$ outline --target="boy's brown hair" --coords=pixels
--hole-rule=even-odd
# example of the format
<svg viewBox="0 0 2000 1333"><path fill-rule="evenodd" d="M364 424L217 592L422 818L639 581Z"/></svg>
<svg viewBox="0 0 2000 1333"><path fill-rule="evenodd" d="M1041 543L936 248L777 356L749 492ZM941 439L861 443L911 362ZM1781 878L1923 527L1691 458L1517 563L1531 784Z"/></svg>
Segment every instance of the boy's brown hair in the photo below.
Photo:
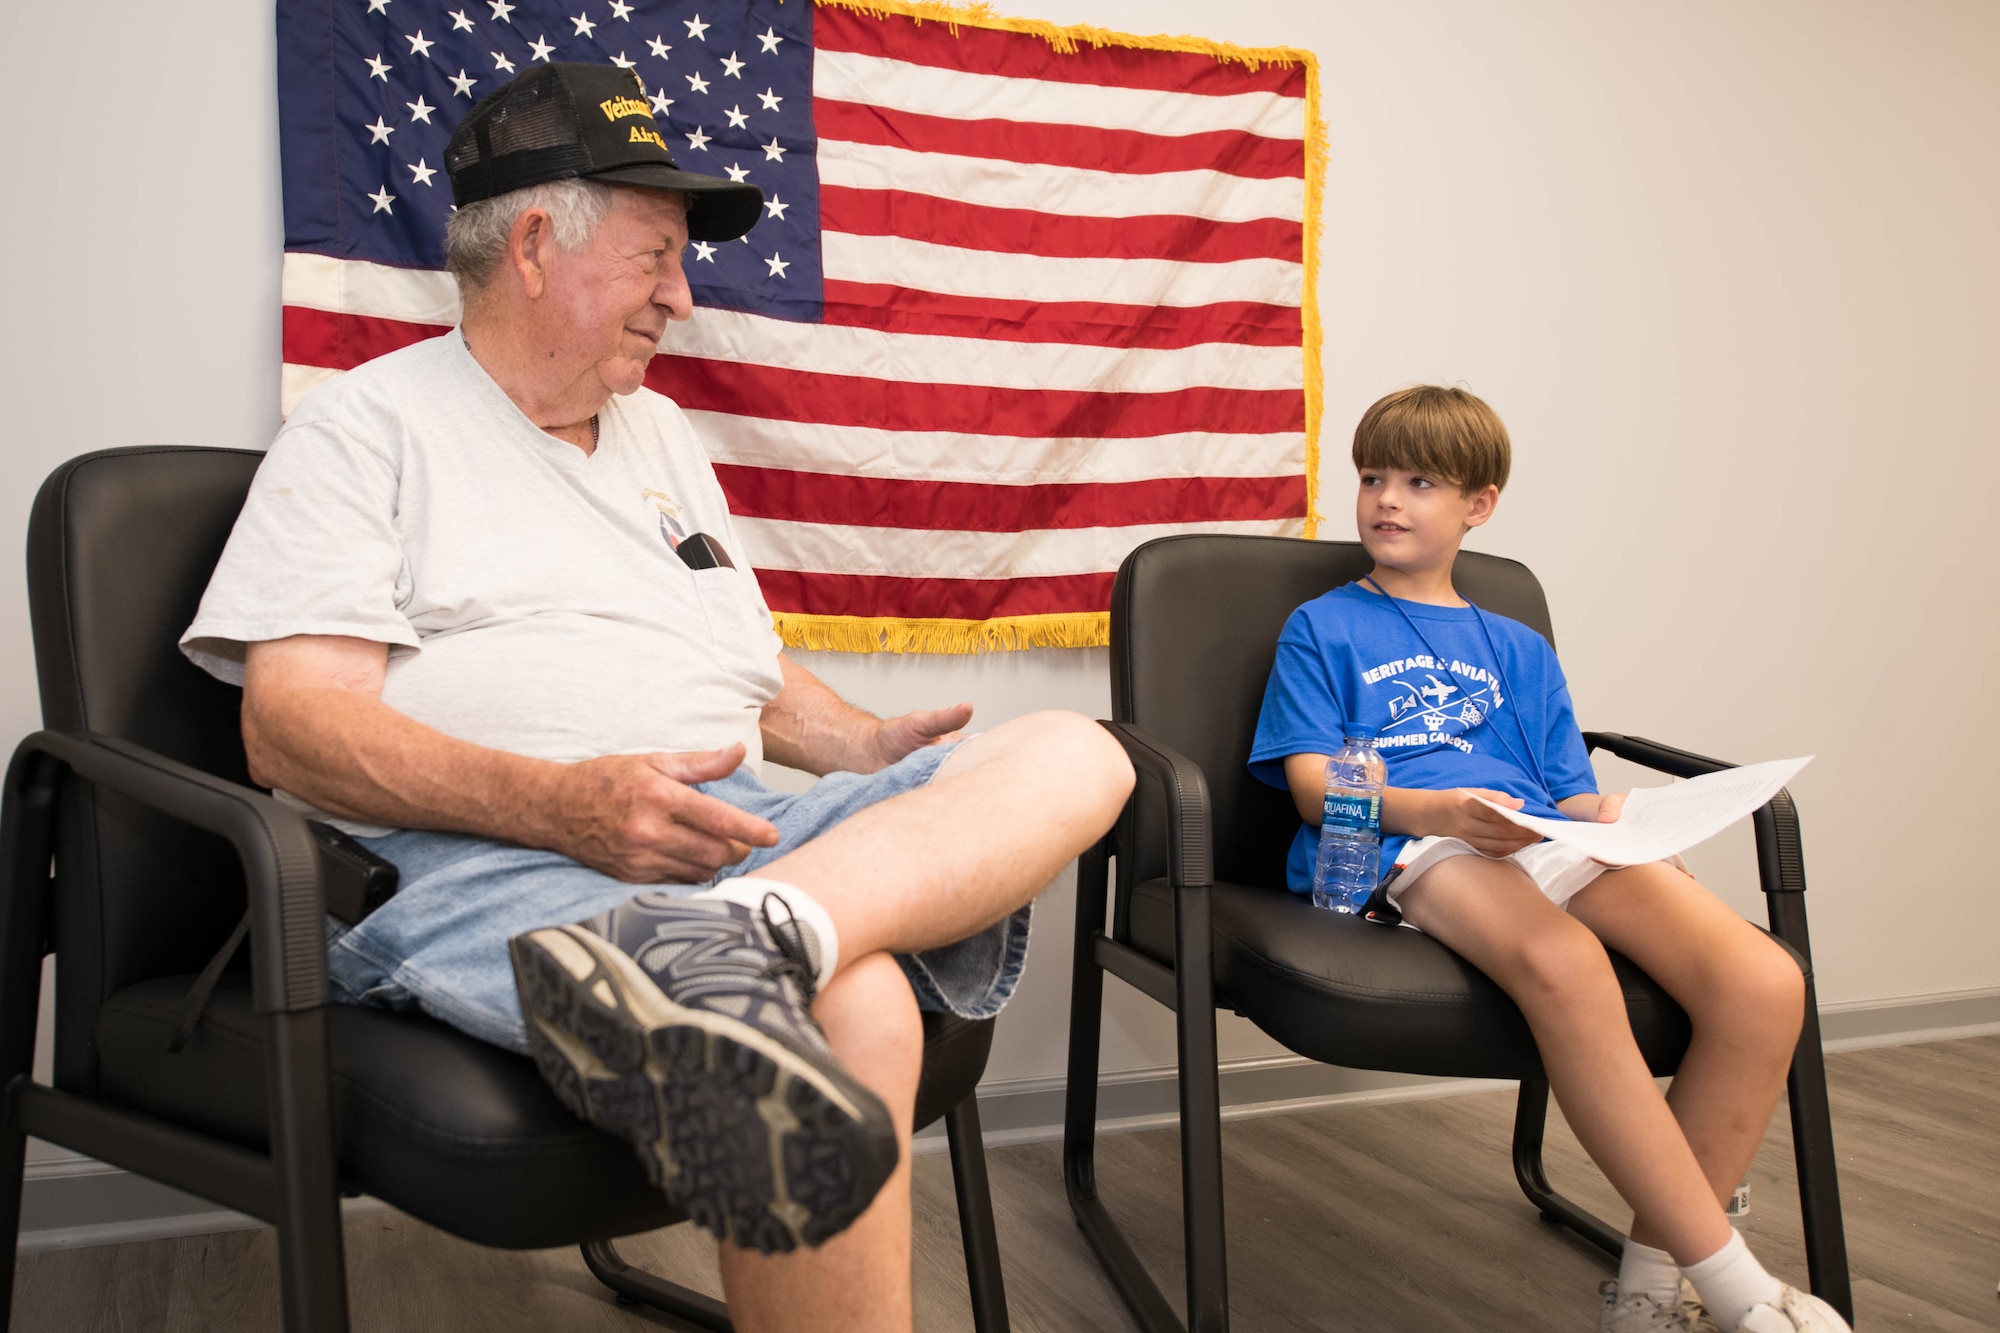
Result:
<svg viewBox="0 0 2000 1333"><path fill-rule="evenodd" d="M1456 484L1467 496L1491 485L1504 489L1510 472L1511 446L1505 426L1486 402L1463 389L1423 384L1389 394L1372 405L1357 424L1351 457L1357 469L1393 469L1418 473Z"/></svg>

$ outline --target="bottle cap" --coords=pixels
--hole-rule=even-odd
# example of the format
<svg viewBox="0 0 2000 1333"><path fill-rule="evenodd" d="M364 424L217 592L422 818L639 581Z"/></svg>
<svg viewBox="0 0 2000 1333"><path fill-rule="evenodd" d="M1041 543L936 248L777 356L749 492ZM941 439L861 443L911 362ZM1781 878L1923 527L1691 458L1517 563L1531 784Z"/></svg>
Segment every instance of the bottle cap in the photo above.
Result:
<svg viewBox="0 0 2000 1333"><path fill-rule="evenodd" d="M1355 722L1345 724L1344 731L1345 740L1365 740L1372 741L1377 737L1379 729L1371 724Z"/></svg>

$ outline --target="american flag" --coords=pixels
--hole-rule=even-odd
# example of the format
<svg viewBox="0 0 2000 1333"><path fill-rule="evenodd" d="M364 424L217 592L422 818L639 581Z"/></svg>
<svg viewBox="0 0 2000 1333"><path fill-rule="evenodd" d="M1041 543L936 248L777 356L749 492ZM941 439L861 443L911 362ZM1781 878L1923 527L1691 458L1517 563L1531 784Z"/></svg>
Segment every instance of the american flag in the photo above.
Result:
<svg viewBox="0 0 2000 1333"><path fill-rule="evenodd" d="M932 651L1103 642L1113 571L1137 543L1175 531L1308 534L1317 348L1305 223L1316 207L1311 57L1301 52L1209 52L1190 39L1130 39L872 0L609 0L279 0L279 79L285 222L283 400L286 412L308 389L366 360L453 326L459 309L441 248L452 197L440 164L449 134L471 104L538 60L615 62L639 73L681 167L758 184L766 212L746 239L689 249L696 319L670 329L647 380L686 410L709 449L747 555L787 642L812 647Z"/></svg>

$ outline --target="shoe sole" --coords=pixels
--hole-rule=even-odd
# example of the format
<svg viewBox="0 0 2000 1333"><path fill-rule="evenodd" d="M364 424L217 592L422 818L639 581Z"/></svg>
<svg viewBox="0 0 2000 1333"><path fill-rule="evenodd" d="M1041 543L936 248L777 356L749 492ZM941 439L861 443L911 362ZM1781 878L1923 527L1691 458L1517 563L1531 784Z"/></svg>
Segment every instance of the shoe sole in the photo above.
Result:
<svg viewBox="0 0 2000 1333"><path fill-rule="evenodd" d="M819 1245L854 1222L897 1165L898 1149L887 1110L875 1095L846 1074L749 1023L674 1003L623 951L589 931L567 925L530 932L509 942L531 1053L545 1079L573 1114L632 1141L652 1183L714 1236L766 1254Z"/></svg>

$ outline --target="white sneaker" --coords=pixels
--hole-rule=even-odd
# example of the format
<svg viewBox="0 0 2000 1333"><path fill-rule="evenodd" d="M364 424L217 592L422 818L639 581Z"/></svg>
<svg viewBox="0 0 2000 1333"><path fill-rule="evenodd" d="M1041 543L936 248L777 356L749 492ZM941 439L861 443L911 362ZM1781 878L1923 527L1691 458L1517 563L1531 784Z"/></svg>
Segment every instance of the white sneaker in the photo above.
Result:
<svg viewBox="0 0 2000 1333"><path fill-rule="evenodd" d="M1852 1333L1850 1326L1829 1304L1817 1297L1786 1285L1776 1304L1764 1303L1751 1308L1737 1327L1736 1333Z"/></svg>
<svg viewBox="0 0 2000 1333"><path fill-rule="evenodd" d="M1636 1293L1620 1298L1616 1279L1608 1279L1598 1287L1602 1300L1599 1333L1692 1333L1693 1326L1687 1312L1679 1305L1663 1307L1647 1293Z"/></svg>

